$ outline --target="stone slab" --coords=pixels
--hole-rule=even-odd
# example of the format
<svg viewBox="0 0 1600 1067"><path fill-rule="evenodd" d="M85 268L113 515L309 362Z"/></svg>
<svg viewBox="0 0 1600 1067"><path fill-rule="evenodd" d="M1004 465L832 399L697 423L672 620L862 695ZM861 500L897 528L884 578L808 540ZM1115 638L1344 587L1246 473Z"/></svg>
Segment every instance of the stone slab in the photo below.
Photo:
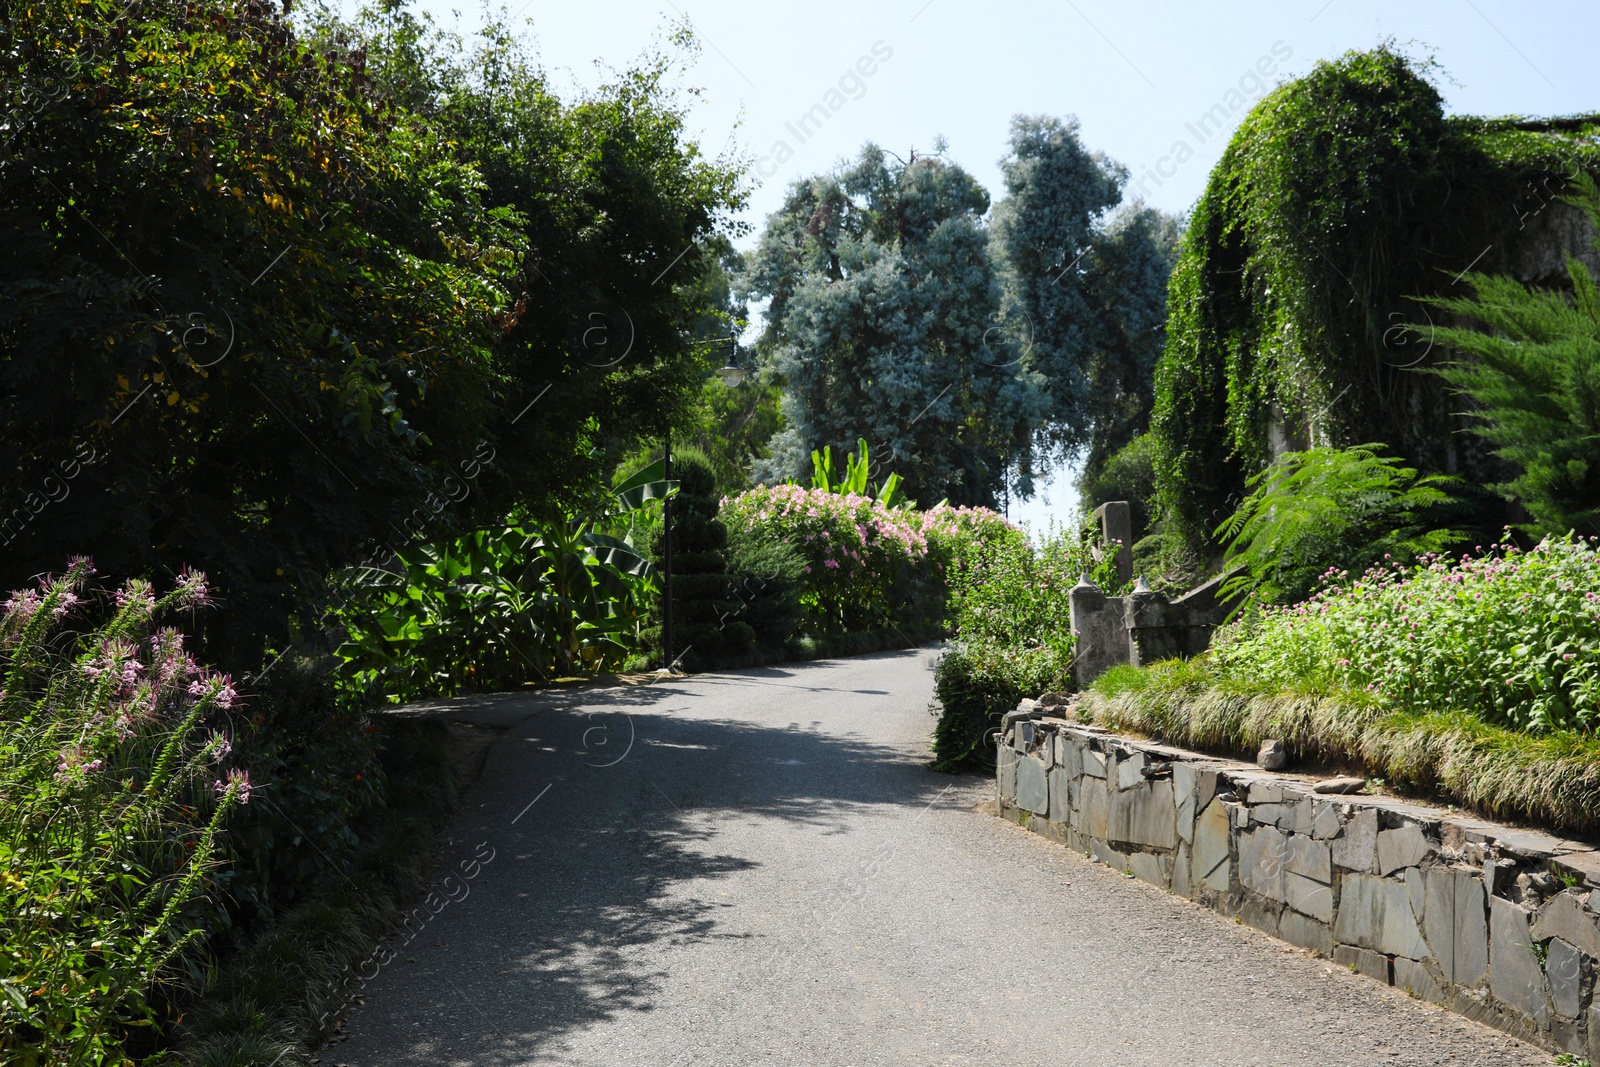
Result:
<svg viewBox="0 0 1600 1067"><path fill-rule="evenodd" d="M1334 839L1332 846L1332 859L1335 864L1348 870L1363 872L1372 872L1376 870L1377 811L1368 808L1354 813L1346 822L1341 835Z"/></svg>
<svg viewBox="0 0 1600 1067"><path fill-rule="evenodd" d="M1415 920L1407 888L1402 882L1361 874L1348 874L1341 881L1341 894L1334 926L1335 941L1388 954L1420 959L1428 956L1428 949Z"/></svg>
<svg viewBox="0 0 1600 1067"><path fill-rule="evenodd" d="M1172 860L1170 856L1146 852L1130 852L1128 856L1129 868L1137 878L1163 889L1169 889L1171 885Z"/></svg>
<svg viewBox="0 0 1600 1067"><path fill-rule="evenodd" d="M1172 783L1168 781L1142 782L1141 786L1118 791L1110 796L1108 840L1168 850L1175 848L1177 841Z"/></svg>
<svg viewBox="0 0 1600 1067"><path fill-rule="evenodd" d="M1191 846L1187 844L1179 844L1172 869L1171 882L1171 888L1174 893L1187 898L1192 896L1192 889L1190 872L1191 868Z"/></svg>
<svg viewBox="0 0 1600 1067"><path fill-rule="evenodd" d="M1393 974L1393 985L1406 990L1416 996L1438 1004L1444 1004L1447 999L1445 990L1424 963L1397 956L1392 962Z"/></svg>
<svg viewBox="0 0 1600 1067"><path fill-rule="evenodd" d="M1287 871L1328 884L1332 882L1331 849L1326 843L1296 834L1291 836L1288 841Z"/></svg>
<svg viewBox="0 0 1600 1067"><path fill-rule="evenodd" d="M1483 979L1488 963L1486 899L1481 878L1471 869L1436 867L1423 871L1425 906L1423 916L1426 941L1445 978L1456 986L1474 987Z"/></svg>
<svg viewBox="0 0 1600 1067"><path fill-rule="evenodd" d="M1336 837L1342 827L1339 808L1336 804L1325 801L1314 801L1311 836L1319 840L1328 840Z"/></svg>
<svg viewBox="0 0 1600 1067"><path fill-rule="evenodd" d="M1239 881L1254 892L1275 901L1284 902L1284 867L1288 852L1286 836L1274 826L1261 826L1238 836Z"/></svg>
<svg viewBox="0 0 1600 1067"><path fill-rule="evenodd" d="M1399 828L1380 831L1377 836L1377 847L1378 873L1386 875L1403 868L1415 866L1423 860L1430 850L1430 846L1420 827L1412 823Z"/></svg>
<svg viewBox="0 0 1600 1067"><path fill-rule="evenodd" d="M1544 975L1533 949L1529 911L1498 896L1490 900L1489 942L1490 988L1496 998L1513 1010L1533 1020L1539 1028L1545 1028L1549 1017Z"/></svg>
<svg viewBox="0 0 1600 1067"><path fill-rule="evenodd" d="M1332 955L1335 963L1372 978L1387 985L1392 983L1392 977L1389 957L1367 949L1341 944L1335 946Z"/></svg>
<svg viewBox="0 0 1600 1067"><path fill-rule="evenodd" d="M1231 862L1229 813L1222 801L1213 799L1202 811L1196 822L1195 839L1191 862L1191 882L1193 886L1203 885L1219 892L1226 892L1229 887Z"/></svg>
<svg viewBox="0 0 1600 1067"><path fill-rule="evenodd" d="M1032 757L1024 757L1018 761L1017 770L1016 803L1020 807L1041 815L1047 815L1049 810L1049 794L1046 770L1043 762Z"/></svg>
<svg viewBox="0 0 1600 1067"><path fill-rule="evenodd" d="M1333 920L1333 895L1330 885L1285 871L1283 887L1284 899L1290 908L1326 923Z"/></svg>
<svg viewBox="0 0 1600 1067"><path fill-rule="evenodd" d="M1281 917L1279 927L1279 935L1285 940L1300 947L1317 952L1324 956L1332 955L1333 947L1331 931L1327 924L1292 910L1286 910Z"/></svg>
<svg viewBox="0 0 1600 1067"><path fill-rule="evenodd" d="M1557 1015L1569 1019L1577 1019L1582 1007L1583 956L1576 948L1560 938L1553 938L1548 942L1545 972L1553 1008Z"/></svg>
<svg viewBox="0 0 1600 1067"><path fill-rule="evenodd" d="M997 798L1009 802L1014 802L1016 793L1016 766L1018 757L1010 749L1001 748L996 763L996 788Z"/></svg>
<svg viewBox="0 0 1600 1067"><path fill-rule="evenodd" d="M1531 936L1538 941L1558 936L1591 958L1600 958L1600 918L1584 906L1585 893L1566 890L1547 901L1534 917Z"/></svg>
<svg viewBox="0 0 1600 1067"><path fill-rule="evenodd" d="M1081 750L1083 774L1104 779L1106 776L1106 763L1104 755L1090 747L1086 747Z"/></svg>
<svg viewBox="0 0 1600 1067"><path fill-rule="evenodd" d="M1119 790L1131 789L1143 784L1146 780L1144 772L1149 765L1148 757L1143 752L1134 752L1120 756L1117 762L1117 786Z"/></svg>
<svg viewBox="0 0 1600 1067"><path fill-rule="evenodd" d="M1082 793L1080 830L1089 837L1104 841L1107 837L1108 806L1107 784L1103 778L1086 777L1081 780L1080 788Z"/></svg>
<svg viewBox="0 0 1600 1067"><path fill-rule="evenodd" d="M1050 821L1065 826L1070 823L1071 803L1071 780L1065 767L1057 766L1047 772L1047 783L1049 795L1048 816Z"/></svg>

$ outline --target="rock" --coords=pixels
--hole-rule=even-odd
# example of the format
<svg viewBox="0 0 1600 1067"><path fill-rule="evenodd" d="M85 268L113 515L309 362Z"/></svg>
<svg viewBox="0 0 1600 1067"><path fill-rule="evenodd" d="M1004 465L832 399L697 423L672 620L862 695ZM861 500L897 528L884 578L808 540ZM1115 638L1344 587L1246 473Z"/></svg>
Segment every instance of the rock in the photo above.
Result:
<svg viewBox="0 0 1600 1067"><path fill-rule="evenodd" d="M1142 784L1145 780L1145 771L1148 765L1148 758L1143 752L1132 752L1119 759L1117 765L1117 788L1122 791Z"/></svg>
<svg viewBox="0 0 1600 1067"><path fill-rule="evenodd" d="M1176 847L1175 808L1172 783L1160 780L1140 789L1119 790L1110 796L1109 840L1168 850Z"/></svg>
<svg viewBox="0 0 1600 1067"><path fill-rule="evenodd" d="M1191 883L1197 886L1202 884L1221 893L1229 889L1230 864L1230 841L1229 814L1222 801L1214 799L1202 812L1196 821L1194 846L1191 862Z"/></svg>
<svg viewBox="0 0 1600 1067"><path fill-rule="evenodd" d="M1325 956L1331 955L1333 948L1330 929L1326 924L1292 911L1285 911L1282 916L1279 929L1279 936L1285 940L1302 948L1315 951Z"/></svg>
<svg viewBox="0 0 1600 1067"><path fill-rule="evenodd" d="M1527 910L1502 898L1497 897L1490 899L1490 986L1494 996L1509 1006L1534 1020L1541 1029L1546 1026L1549 1014L1545 993L1545 978L1538 959L1534 954Z"/></svg>
<svg viewBox="0 0 1600 1067"><path fill-rule="evenodd" d="M1575 948L1559 938L1554 938L1549 942L1545 968L1552 1002L1557 1014L1570 1019L1576 1019L1581 1009L1582 981L1583 977L1582 956Z"/></svg>
<svg viewBox="0 0 1600 1067"><path fill-rule="evenodd" d="M1315 839L1328 840L1337 836L1341 828L1341 822L1338 810L1332 802L1318 801L1313 803L1313 816L1311 834Z"/></svg>
<svg viewBox="0 0 1600 1067"><path fill-rule="evenodd" d="M1047 815L1049 810L1049 793L1046 770L1043 762L1030 757L1022 757L1018 763L1017 786L1017 806L1041 815Z"/></svg>
<svg viewBox="0 0 1600 1067"><path fill-rule="evenodd" d="M1286 871L1284 875L1284 900L1292 910L1327 923L1333 920L1333 895L1329 885Z"/></svg>
<svg viewBox="0 0 1600 1067"><path fill-rule="evenodd" d="M1350 777L1338 777L1317 782L1313 786L1313 791L1320 794L1353 794L1362 792L1366 786L1366 780L1362 778Z"/></svg>
<svg viewBox="0 0 1600 1067"><path fill-rule="evenodd" d="M1381 831L1377 836L1377 854L1379 873L1385 875L1402 868L1416 866L1429 852L1429 845L1420 828L1413 824L1408 824L1397 829Z"/></svg>
<svg viewBox="0 0 1600 1067"><path fill-rule="evenodd" d="M1383 953L1421 959L1430 954L1416 922L1407 888L1402 882L1361 874L1350 874L1341 879L1341 895L1333 935L1337 942L1359 946Z"/></svg>
<svg viewBox="0 0 1600 1067"><path fill-rule="evenodd" d="M1332 841L1332 858L1334 863L1348 870L1370 872L1376 868L1377 812L1368 808L1354 814L1346 823L1342 834Z"/></svg>
<svg viewBox="0 0 1600 1067"><path fill-rule="evenodd" d="M1298 835L1291 835L1288 842L1289 852L1286 867L1288 871L1320 882L1326 885L1332 882L1330 849L1327 844Z"/></svg>
<svg viewBox="0 0 1600 1067"><path fill-rule="evenodd" d="M1160 888L1167 889L1171 884L1171 857L1145 852L1133 852L1128 855L1129 868L1136 877Z"/></svg>
<svg viewBox="0 0 1600 1067"><path fill-rule="evenodd" d="M1031 699L1024 698L1014 710L1006 712L1002 718L1002 729L1008 728L1012 723L1020 721L1031 720L1039 717L1037 706Z"/></svg>
<svg viewBox="0 0 1600 1067"><path fill-rule="evenodd" d="M1405 989L1416 996L1440 1004L1446 1004L1446 998L1443 989L1424 964L1401 957L1396 957L1393 961L1393 983L1396 987Z"/></svg>
<svg viewBox="0 0 1600 1067"><path fill-rule="evenodd" d="M1288 762L1288 753L1282 742L1274 739L1269 739L1262 742L1255 762L1264 769L1276 771L1282 769Z"/></svg>
<svg viewBox="0 0 1600 1067"><path fill-rule="evenodd" d="M1600 958L1600 927L1597 927L1596 916L1583 906L1583 893L1564 892L1550 899L1539 912L1532 925L1533 937L1538 941L1557 936L1592 958Z"/></svg>
<svg viewBox="0 0 1600 1067"><path fill-rule="evenodd" d="M1042 694L1036 702L1037 706L1051 709L1069 706L1073 701L1072 694L1057 691Z"/></svg>
<svg viewBox="0 0 1600 1067"><path fill-rule="evenodd" d="M1337 945L1333 952L1333 959L1336 964L1349 967L1357 972L1386 984L1391 984L1390 959L1384 955L1364 949L1347 945Z"/></svg>

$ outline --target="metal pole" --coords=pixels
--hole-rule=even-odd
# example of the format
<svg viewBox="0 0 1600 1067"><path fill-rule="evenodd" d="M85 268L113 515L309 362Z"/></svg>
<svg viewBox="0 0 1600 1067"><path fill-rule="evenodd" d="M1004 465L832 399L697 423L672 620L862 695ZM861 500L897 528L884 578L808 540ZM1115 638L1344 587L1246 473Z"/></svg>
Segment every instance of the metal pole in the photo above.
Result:
<svg viewBox="0 0 1600 1067"><path fill-rule="evenodd" d="M664 666L670 669L672 665L673 633L672 592L672 513L670 491L663 504L664 522L663 548L664 552L663 637ZM672 474L670 432L669 428L665 435L664 480L670 482Z"/></svg>

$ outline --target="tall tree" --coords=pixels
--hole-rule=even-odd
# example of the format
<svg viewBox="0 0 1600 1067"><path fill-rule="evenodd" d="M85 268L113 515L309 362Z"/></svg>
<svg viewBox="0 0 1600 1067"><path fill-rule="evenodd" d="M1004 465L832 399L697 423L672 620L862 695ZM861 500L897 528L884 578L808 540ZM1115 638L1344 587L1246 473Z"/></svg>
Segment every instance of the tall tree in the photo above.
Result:
<svg viewBox="0 0 1600 1067"><path fill-rule="evenodd" d="M783 378L786 428L773 439L771 458L758 473L782 478L804 473L812 450L828 445L847 453L859 437L868 440L876 463L903 474L909 494L930 502L941 497L968 504L994 503L1013 457L1024 448L1037 413L1039 382L1006 353L993 328L1000 295L982 218L989 206L989 195L966 171L937 155L902 160L869 143L854 163L791 187L783 207L771 216L744 280L748 295L768 300L762 347L770 366Z"/></svg>
<svg viewBox="0 0 1600 1067"><path fill-rule="evenodd" d="M1086 451L1095 468L1145 428L1151 404L1153 367L1162 345L1166 289L1179 228L1178 220L1149 208L1130 207L1108 221L1107 215L1120 201L1127 169L1081 144L1077 119L1018 115L1012 120L1009 152L1001 162L1007 194L993 213L992 238L1003 284L1002 320L1024 366L1044 379L1046 391L1044 417L1033 440L1032 463L1046 465Z"/></svg>

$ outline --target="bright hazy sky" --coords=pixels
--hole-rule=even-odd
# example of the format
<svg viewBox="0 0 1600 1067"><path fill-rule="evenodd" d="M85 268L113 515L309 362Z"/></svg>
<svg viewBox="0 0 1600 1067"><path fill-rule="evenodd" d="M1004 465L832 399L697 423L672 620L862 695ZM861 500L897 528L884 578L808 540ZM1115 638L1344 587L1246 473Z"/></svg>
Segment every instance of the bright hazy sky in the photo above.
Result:
<svg viewBox="0 0 1600 1067"><path fill-rule="evenodd" d="M1145 181L1148 203L1174 213L1190 208L1248 103L1277 80L1305 73L1315 61L1392 38L1419 53L1431 51L1443 69L1439 83L1451 112L1548 116L1600 110L1599 5L1593 0L1290 0L1198 3L1065 0L1061 3L937 0L780 3L720 0L614 0L605 4L532 0L520 13L512 0L513 25L526 25L557 91L596 86L604 78L596 63L624 68L678 21L687 19L703 42L703 53L682 81L703 91L690 120L709 155L731 150L762 157L744 221L755 227L779 205L788 182L828 168L870 139L904 157L913 149L926 154L942 134L948 154L1000 196L999 161L1014 113L1077 115L1085 144L1126 164L1136 185L1148 172L1165 172ZM1070 515L1075 497L1065 477L1032 501L1011 507L1012 518L1035 521ZM418 0L440 24L469 32L483 22L482 8L449 0ZM832 106L827 119L797 133L790 126L816 105ZM1222 134L1196 121L1210 111L1220 117L1234 107ZM778 163L776 143L786 143L793 156ZM1174 154L1180 141L1194 154L1180 163Z"/></svg>

